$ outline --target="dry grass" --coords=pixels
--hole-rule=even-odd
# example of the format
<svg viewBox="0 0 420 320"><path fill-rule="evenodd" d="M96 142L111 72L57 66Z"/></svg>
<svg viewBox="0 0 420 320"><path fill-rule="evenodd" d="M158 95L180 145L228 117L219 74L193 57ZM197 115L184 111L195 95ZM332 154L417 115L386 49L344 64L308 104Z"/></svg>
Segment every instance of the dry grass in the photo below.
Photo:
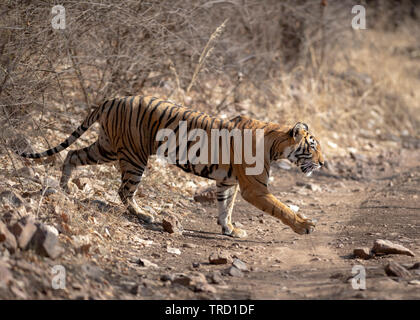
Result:
<svg viewBox="0 0 420 320"><path fill-rule="evenodd" d="M168 97L214 115L232 116L242 113L262 120L292 123L305 120L321 141L328 156L348 155L348 148L374 152L374 146L393 135L419 135L419 58L414 54L419 48L419 25L407 14L395 28L384 28L378 23L366 30L355 31L350 28L352 1L333 3L324 8L318 1L304 1L296 4L292 1L267 1L261 3L251 1L242 6L235 3L198 2L192 7L183 1L169 2L164 1L140 5L135 1L128 1L124 8L111 1L100 3L63 2L70 14L67 18L69 26L64 32L52 31L44 22L50 20L49 5L42 2L20 7L3 3L1 14L4 19L0 27L0 115L2 147L0 152L11 175L25 164L11 153L12 149L28 149L41 150L59 143L82 121L92 103L98 103L105 97L133 94L147 94ZM94 139L95 133L91 133L78 141L75 146L81 147ZM386 142L396 148L400 144Z"/></svg>
<svg viewBox="0 0 420 320"><path fill-rule="evenodd" d="M213 115L231 117L241 113L261 120L293 124L298 121L305 121L321 142L326 158L333 163L338 156L348 156L350 150L376 155L380 149L401 149L400 137L406 135L420 137L420 54L420 25L407 14L402 17L398 26L384 28L379 22L389 20L390 11L375 11L378 21L367 30L354 31L350 27L352 1L328 1L328 7L320 7L320 1L271 0L237 1L197 1L193 3L181 0L140 2L132 0L125 1L123 6L112 0L99 2L62 1L70 14L67 18L69 26L64 32L52 31L46 22L50 17L50 2L32 1L20 6L11 1L0 3L0 189L10 189L24 195L28 211L42 221L55 226L60 230L60 240L69 245L65 257L70 263L87 258L73 251L86 241L93 244L91 250L108 267L119 270L117 260L125 255L124 251L143 247L150 231L120 217L124 211L117 194L120 181L120 172L113 164L78 168L73 177L88 177L89 183L81 190L71 182L72 194L66 194L57 186L64 154L45 161L29 161L15 156L13 150L40 151L60 143L78 126L92 105L107 97L135 94L147 94L174 99ZM189 175L173 167L164 167L151 158L137 197L141 208L186 214L202 209L200 215L207 211L189 200L196 187L208 184L208 180ZM93 127L70 148L82 148L95 140L97 136ZM94 206L98 200L113 207L105 215ZM53 185L55 194L45 195L47 187ZM159 245L170 242L162 235ZM141 201L141 193L147 194L147 201Z"/></svg>

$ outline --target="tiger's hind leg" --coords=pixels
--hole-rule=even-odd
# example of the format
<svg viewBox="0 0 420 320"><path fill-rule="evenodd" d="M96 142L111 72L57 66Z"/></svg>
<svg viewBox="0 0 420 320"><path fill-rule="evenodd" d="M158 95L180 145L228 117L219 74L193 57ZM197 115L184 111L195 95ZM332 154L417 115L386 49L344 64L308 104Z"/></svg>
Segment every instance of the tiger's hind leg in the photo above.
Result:
<svg viewBox="0 0 420 320"><path fill-rule="evenodd" d="M91 145L82 149L69 151L65 160L62 167L62 175L60 181L60 185L63 190L69 193L68 182L71 176L72 171L78 166L86 165L101 164L117 160L116 154L109 150L109 145L106 140L101 138L95 142Z"/></svg>
<svg viewBox="0 0 420 320"><path fill-rule="evenodd" d="M239 186L237 185L225 185L221 183L217 183L216 186L217 188L216 193L219 215L218 222L222 227L222 233L229 236L241 238L247 236L246 231L239 228L233 226L231 218L235 201Z"/></svg>
<svg viewBox="0 0 420 320"><path fill-rule="evenodd" d="M141 210L138 206L134 198L138 186L141 181L142 176L146 166L146 164L134 164L129 160L124 157L120 159L120 165L122 177L122 182L118 192L122 202L130 213L136 215L140 219L147 223L151 223L155 220L153 216Z"/></svg>

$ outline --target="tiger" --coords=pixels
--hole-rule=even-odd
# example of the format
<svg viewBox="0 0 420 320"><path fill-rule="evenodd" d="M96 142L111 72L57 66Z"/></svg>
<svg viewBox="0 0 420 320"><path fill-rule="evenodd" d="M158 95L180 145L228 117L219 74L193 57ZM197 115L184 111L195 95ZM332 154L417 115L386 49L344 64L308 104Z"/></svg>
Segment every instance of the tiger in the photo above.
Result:
<svg viewBox="0 0 420 320"><path fill-rule="evenodd" d="M309 219L305 215L293 211L268 191L268 183L271 164L280 159L287 159L298 166L302 172L308 175L325 165L319 141L310 132L307 124L299 122L292 126L282 126L276 123L259 121L245 116L238 116L231 119L221 119L166 100L150 96L130 96L110 99L95 107L76 130L63 142L57 146L41 153L17 153L22 157L35 159L54 155L68 148L97 121L100 126L98 139L92 144L82 149L69 151L63 163L60 183L60 187L66 192L70 192L68 183L75 168L79 166L108 163L118 160L121 173L121 183L118 193L127 213L136 215L142 223L154 223L155 215L141 210L134 198L150 156L156 155L158 149L164 142L156 139L159 131L163 129L171 129L176 135L176 149L179 149L180 132L179 127L181 121L187 125L188 130L200 129L209 134L212 129L251 130L253 139L258 128L263 134L263 171L259 174L247 174L246 169L252 166L244 161L240 163L233 161L235 154L235 140L231 138L229 163L194 163L189 159L181 162L177 154L174 164L186 172L216 181L216 194L218 213L218 223L222 228L222 235L240 238L247 236L247 232L232 224L232 213L238 190L244 200L266 213L280 220L298 234L308 234L314 231L316 220ZM189 141L186 149L191 149L194 143ZM209 150L213 147L209 141Z"/></svg>

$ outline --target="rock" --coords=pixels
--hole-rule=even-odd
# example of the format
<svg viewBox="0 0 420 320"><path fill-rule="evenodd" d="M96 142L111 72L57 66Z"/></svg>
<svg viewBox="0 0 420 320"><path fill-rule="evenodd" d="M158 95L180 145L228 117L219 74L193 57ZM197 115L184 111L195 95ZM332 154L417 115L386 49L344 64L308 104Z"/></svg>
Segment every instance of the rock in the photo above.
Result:
<svg viewBox="0 0 420 320"><path fill-rule="evenodd" d="M140 258L137 263L141 266L143 267L150 268L158 268L158 265L155 264L146 259L142 258Z"/></svg>
<svg viewBox="0 0 420 320"><path fill-rule="evenodd" d="M185 243L184 242L183 247L188 248L196 248L197 246L197 245L190 243Z"/></svg>
<svg viewBox="0 0 420 320"><path fill-rule="evenodd" d="M188 287L193 290L196 290L196 288L203 285L203 284L207 284L207 281L205 277L202 273L196 272L194 272L190 274L179 274L175 275L171 281L174 284L178 284L183 286Z"/></svg>
<svg viewBox="0 0 420 320"><path fill-rule="evenodd" d="M27 294L21 290L21 289L14 285L11 285L10 287L10 291L15 295L16 299L27 300L28 298Z"/></svg>
<svg viewBox="0 0 420 320"><path fill-rule="evenodd" d="M215 287L207 283L197 283L194 288L196 292L202 292L217 293L217 291Z"/></svg>
<svg viewBox="0 0 420 320"><path fill-rule="evenodd" d="M186 275L183 274L175 276L172 280L171 279L172 284L177 284L188 287L192 282L192 279Z"/></svg>
<svg viewBox="0 0 420 320"><path fill-rule="evenodd" d="M319 185L311 183L310 184L306 184L305 187L310 190L312 191L319 192L317 191L322 191L322 189Z"/></svg>
<svg viewBox="0 0 420 320"><path fill-rule="evenodd" d="M216 187L214 186L210 186L212 187L201 188L198 190L196 192L193 197L194 201L202 203L210 202L214 202L216 199Z"/></svg>
<svg viewBox="0 0 420 320"><path fill-rule="evenodd" d="M10 190L6 190L0 193L0 201L1 201L3 205L7 204L15 208L18 208L24 205L24 201L21 196L14 192Z"/></svg>
<svg viewBox="0 0 420 320"><path fill-rule="evenodd" d="M165 231L172 234L177 234L182 235L183 229L182 225L181 224L178 219L174 216L166 213L162 221L162 226Z"/></svg>
<svg viewBox="0 0 420 320"><path fill-rule="evenodd" d="M0 262L0 288L7 288L8 284L13 280L13 276L9 269L4 263Z"/></svg>
<svg viewBox="0 0 420 320"><path fill-rule="evenodd" d="M22 250L26 250L35 233L37 229L37 227L34 220L26 217L21 219L11 227L10 226L10 231L13 233L17 240L18 245Z"/></svg>
<svg viewBox="0 0 420 320"><path fill-rule="evenodd" d="M35 173L33 169L30 167L26 167L26 166L21 168L16 171L17 175L22 177L31 178L35 177Z"/></svg>
<svg viewBox="0 0 420 320"><path fill-rule="evenodd" d="M372 256L370 252L369 248L362 247L364 248L358 248L354 249L353 253L356 258L366 259L364 260L366 260L371 258Z"/></svg>
<svg viewBox="0 0 420 320"><path fill-rule="evenodd" d="M385 266L385 271L388 276L393 276L397 277L406 278L411 277L411 273L401 265L397 263L392 261Z"/></svg>
<svg viewBox="0 0 420 320"><path fill-rule="evenodd" d="M0 193L0 203L4 209L16 211L20 217L26 216L27 212L25 207L25 203L22 197L18 194L13 191L9 190L6 190Z"/></svg>
<svg viewBox="0 0 420 320"><path fill-rule="evenodd" d="M248 267L247 266L244 262L239 259L235 258L232 263L232 265L241 271L245 272L249 271Z"/></svg>
<svg viewBox="0 0 420 320"><path fill-rule="evenodd" d="M0 217L3 222L7 225L9 226L14 224L19 221L19 219L22 217L17 212L10 210L5 212L0 213Z"/></svg>
<svg viewBox="0 0 420 320"><path fill-rule="evenodd" d="M232 262L232 259L229 254L222 252L220 253L212 253L209 257L209 263L212 264L218 265L223 264L227 264Z"/></svg>
<svg viewBox="0 0 420 320"><path fill-rule="evenodd" d="M419 270L420 268L420 262L418 262L414 263L411 267L407 268L410 270Z"/></svg>
<svg viewBox="0 0 420 320"><path fill-rule="evenodd" d="M63 248L59 244L58 238L56 232L56 228L52 229L53 227L37 223L37 229L29 245L29 247L34 249L39 255L49 257L53 259L57 258L63 251Z"/></svg>
<svg viewBox="0 0 420 320"><path fill-rule="evenodd" d="M139 289L139 285L137 284L135 284L131 286L128 289L129 293L134 294L132 295L137 295Z"/></svg>
<svg viewBox="0 0 420 320"><path fill-rule="evenodd" d="M225 282L222 277L220 272L218 271L216 271L212 273L209 278L210 278L211 283L218 284L224 284Z"/></svg>
<svg viewBox="0 0 420 320"><path fill-rule="evenodd" d="M167 250L168 253L179 255L181 254L181 252L178 248L174 248L168 247Z"/></svg>
<svg viewBox="0 0 420 320"><path fill-rule="evenodd" d="M408 282L408 284L413 285L415 285L420 286L420 280L412 280Z"/></svg>
<svg viewBox="0 0 420 320"><path fill-rule="evenodd" d="M234 266L233 266L229 268L228 273L230 275L234 277L242 277L244 276L243 272Z"/></svg>
<svg viewBox="0 0 420 320"><path fill-rule="evenodd" d="M171 274L165 274L161 276L160 279L160 280L165 282L168 281L173 281L175 279L175 275Z"/></svg>
<svg viewBox="0 0 420 320"><path fill-rule="evenodd" d="M0 245L2 244L12 253L14 253L17 248L17 244L16 240L14 236L8 229L4 223L0 221Z"/></svg>
<svg viewBox="0 0 420 320"><path fill-rule="evenodd" d="M386 240L379 239L374 242L374 244L372 250L375 254L399 254L406 255L414 257L414 253L410 250L401 245L395 244L390 241Z"/></svg>

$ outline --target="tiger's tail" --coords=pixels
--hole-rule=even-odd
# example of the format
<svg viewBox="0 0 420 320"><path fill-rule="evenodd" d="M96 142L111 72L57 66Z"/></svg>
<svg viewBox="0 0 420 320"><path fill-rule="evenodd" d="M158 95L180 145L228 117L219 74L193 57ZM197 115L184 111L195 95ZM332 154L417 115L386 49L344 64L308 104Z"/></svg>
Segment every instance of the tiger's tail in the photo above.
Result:
<svg viewBox="0 0 420 320"><path fill-rule="evenodd" d="M57 146L40 153L28 153L22 152L24 153L15 152L19 155L26 158L31 158L35 159L44 157L51 156L64 150L74 143L77 139L81 136L98 120L104 105L101 107L97 107L87 116L83 122L67 139Z"/></svg>

